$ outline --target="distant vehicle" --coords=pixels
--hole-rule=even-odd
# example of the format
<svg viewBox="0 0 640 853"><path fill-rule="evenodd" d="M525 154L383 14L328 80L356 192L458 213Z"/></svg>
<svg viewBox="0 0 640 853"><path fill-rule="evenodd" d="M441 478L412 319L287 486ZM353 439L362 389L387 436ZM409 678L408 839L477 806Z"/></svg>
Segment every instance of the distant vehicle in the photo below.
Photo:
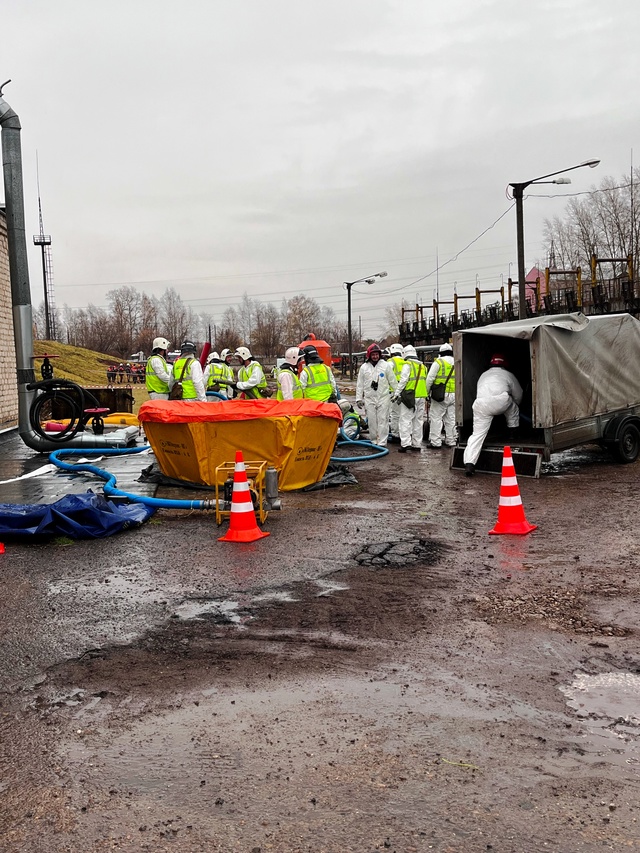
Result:
<svg viewBox="0 0 640 853"><path fill-rule="evenodd" d="M147 360L145 355L143 351L138 352L131 355L127 359L129 363L143 363Z"/></svg>

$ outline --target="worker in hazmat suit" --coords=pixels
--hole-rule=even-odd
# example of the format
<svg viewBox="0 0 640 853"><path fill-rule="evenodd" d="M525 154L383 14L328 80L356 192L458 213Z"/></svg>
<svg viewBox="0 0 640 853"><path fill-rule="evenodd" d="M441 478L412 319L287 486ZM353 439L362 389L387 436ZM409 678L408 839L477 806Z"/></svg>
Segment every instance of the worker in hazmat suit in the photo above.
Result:
<svg viewBox="0 0 640 853"><path fill-rule="evenodd" d="M225 348L220 351L220 359L223 371L223 378L227 392L227 396L230 400L234 395L233 383L235 383L235 374L232 366L233 350Z"/></svg>
<svg viewBox="0 0 640 853"><path fill-rule="evenodd" d="M196 344L190 341L184 341L181 345L179 358L174 362L169 383L170 397L174 385L178 384L182 386L182 393L180 398L184 401L193 401L206 402L206 395L202 368L196 356Z"/></svg>
<svg viewBox="0 0 640 853"><path fill-rule="evenodd" d="M223 363L218 353L214 351L208 356L206 365L203 372L205 387L207 391L213 391L220 395L226 399L228 395L227 385L224 381L227 377L226 367ZM220 402L220 397L212 396L208 396L208 401Z"/></svg>
<svg viewBox="0 0 640 853"><path fill-rule="evenodd" d="M240 399L256 400L269 396L266 378L262 367L259 362L255 360L248 347L244 346L239 346L235 353L241 365L238 371L237 381L231 385L240 393Z"/></svg>
<svg viewBox="0 0 640 853"><path fill-rule="evenodd" d="M169 399L169 383L171 376L171 368L167 363L167 353L170 345L168 339L161 337L157 337L153 340L152 353L147 361L145 371L145 383L150 399ZM115 382L115 365L112 374Z"/></svg>
<svg viewBox="0 0 640 853"><path fill-rule="evenodd" d="M434 449L442 448L442 431L444 426L446 447L454 447L456 442L455 405L455 376L453 350L448 342L439 347L439 355L434 361L428 372L426 381L427 391L430 396L429 415L429 422L430 426L428 447Z"/></svg>
<svg viewBox="0 0 640 853"><path fill-rule="evenodd" d="M298 367L299 361L303 358L298 347L290 347L285 351L284 360L277 372L276 377L278 385L278 389L276 397L277 400L291 400L303 398L303 393L298 374Z"/></svg>
<svg viewBox="0 0 640 853"><path fill-rule="evenodd" d="M409 450L416 452L421 452L425 406L427 394L426 385L426 378L427 372L425 366L418 357L415 347L407 344L402 351L405 361L397 387L391 398L393 403L400 405L399 430L401 445L397 450L401 453L405 453Z"/></svg>
<svg viewBox="0 0 640 853"><path fill-rule="evenodd" d="M358 408L365 410L368 425L370 441L379 446L386 447L389 433L389 413L391 402L390 392L395 391L397 382L392 365L382 358L382 352L380 346L375 343L368 347L365 360L358 372L356 388L356 404Z"/></svg>
<svg viewBox="0 0 640 853"><path fill-rule="evenodd" d="M303 397L321 402L329 402L334 403L338 401L339 397L334 375L330 367L323 362L315 347L311 345L307 345L300 350L304 358L305 364L300 374L300 380L303 391Z"/></svg>
<svg viewBox="0 0 640 853"><path fill-rule="evenodd" d="M400 377L405 361L403 355L403 346L399 343L395 343L388 346L389 354L387 361L392 366L396 380L396 387ZM399 442L399 423L400 405L390 405L390 418L389 441ZM390 389L390 395L394 392Z"/></svg>
<svg viewBox="0 0 640 853"><path fill-rule="evenodd" d="M473 404L473 432L469 438L464 452L463 459L466 476L472 476L484 442L491 426L493 417L504 414L506 419L509 439L515 438L519 424L519 406L522 400L523 390L517 379L508 369L508 362L504 355L496 353L491 357L490 368L480 375L477 384L476 398Z"/></svg>

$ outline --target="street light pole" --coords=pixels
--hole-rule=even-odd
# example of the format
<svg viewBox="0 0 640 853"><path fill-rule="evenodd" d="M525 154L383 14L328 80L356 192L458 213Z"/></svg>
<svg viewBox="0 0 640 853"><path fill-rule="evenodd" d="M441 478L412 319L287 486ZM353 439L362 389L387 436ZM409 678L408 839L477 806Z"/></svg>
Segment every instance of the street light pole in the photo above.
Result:
<svg viewBox="0 0 640 853"><path fill-rule="evenodd" d="M541 183L566 184L572 182L567 178L558 178L549 181L544 180L586 166L594 169L601 161L597 159L589 159L577 165L541 176L528 181L509 184L513 191L513 197L516 203L517 250L518 280L519 319L527 318L526 305L525 265L523 205L524 190L531 185Z"/></svg>
<svg viewBox="0 0 640 853"><path fill-rule="evenodd" d="M381 278L387 276L387 272L383 271L351 282L344 282L347 292L347 313L348 335L349 376L350 379L353 379L353 353L352 330L351 303L351 289L355 284L362 283L373 284L376 278Z"/></svg>

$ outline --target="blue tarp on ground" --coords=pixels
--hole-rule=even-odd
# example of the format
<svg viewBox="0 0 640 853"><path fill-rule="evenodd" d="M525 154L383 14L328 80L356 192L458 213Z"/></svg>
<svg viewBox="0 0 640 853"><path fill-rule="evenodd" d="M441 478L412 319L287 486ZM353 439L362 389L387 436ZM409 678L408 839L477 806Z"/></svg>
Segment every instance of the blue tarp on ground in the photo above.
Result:
<svg viewBox="0 0 640 853"><path fill-rule="evenodd" d="M0 504L0 537L15 536L64 536L74 539L102 538L143 523L155 512L155 508L139 503L123 504L115 503L89 490L87 493L68 495L53 503L28 505Z"/></svg>

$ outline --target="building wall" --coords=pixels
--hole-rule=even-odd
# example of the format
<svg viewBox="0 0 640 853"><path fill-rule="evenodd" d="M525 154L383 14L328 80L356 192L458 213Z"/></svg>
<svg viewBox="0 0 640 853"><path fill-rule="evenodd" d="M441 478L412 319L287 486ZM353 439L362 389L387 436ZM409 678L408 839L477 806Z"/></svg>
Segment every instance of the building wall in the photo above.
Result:
<svg viewBox="0 0 640 853"><path fill-rule="evenodd" d="M18 399L16 365L12 304L10 279L6 220L4 210L0 209L0 430L17 425L18 416Z"/></svg>

